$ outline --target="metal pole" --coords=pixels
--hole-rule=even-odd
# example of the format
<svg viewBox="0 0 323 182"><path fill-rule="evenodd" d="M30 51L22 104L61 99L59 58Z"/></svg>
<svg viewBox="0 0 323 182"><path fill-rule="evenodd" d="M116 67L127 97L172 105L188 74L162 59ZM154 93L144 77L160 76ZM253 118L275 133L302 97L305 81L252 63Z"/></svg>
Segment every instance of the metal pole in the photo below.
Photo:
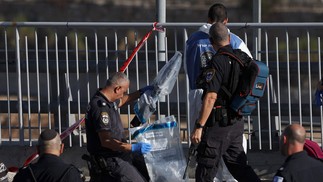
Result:
<svg viewBox="0 0 323 182"><path fill-rule="evenodd" d="M22 99L22 84L21 75L21 71L20 64L21 66L20 60L21 62L20 55L20 37L18 28L15 29L16 35L16 62L17 80L18 92L17 90L18 96L18 106L17 104L18 111L19 129L19 140L22 145L23 145L24 141L24 125L23 118ZM9 122L11 122L10 120Z"/></svg>
<svg viewBox="0 0 323 182"><path fill-rule="evenodd" d="M157 40L158 46L158 61L166 61L166 59L165 52L166 54L165 48L166 48L165 44L166 30L162 32L158 32L158 42ZM156 0L157 9L157 13L156 20L158 23L166 23L166 0ZM159 98L160 103L161 102L165 102L166 100L165 96L164 97Z"/></svg>
<svg viewBox="0 0 323 182"><path fill-rule="evenodd" d="M253 30L253 51L251 51L252 54L255 59L260 60L261 60L261 55L257 53L260 52L261 52L261 29L259 28ZM258 23L262 22L261 21L261 0L253 0L253 22ZM261 133L260 126L263 124L259 122L260 113L258 113L258 120L259 121L255 122L255 119L253 123L252 122L253 128L258 128L259 130L259 135L256 134L256 137L259 137L259 149L262 149L261 137ZM266 126L265 124L262 126Z"/></svg>
<svg viewBox="0 0 323 182"><path fill-rule="evenodd" d="M253 0L253 22L257 23L261 23L261 0ZM254 32L254 41L259 41L257 42L258 43L254 42L254 51L255 49L256 51L255 46L258 45L258 51L261 51L261 29L255 29ZM258 52L254 52L254 53L253 57L258 58L256 59L261 60L261 54L258 54ZM258 40L255 39L255 37L258 37Z"/></svg>
<svg viewBox="0 0 323 182"><path fill-rule="evenodd" d="M156 0L157 11L156 20L159 23L166 23L166 0ZM158 32L158 57L159 61L165 61L165 37L166 33L165 31L163 32Z"/></svg>

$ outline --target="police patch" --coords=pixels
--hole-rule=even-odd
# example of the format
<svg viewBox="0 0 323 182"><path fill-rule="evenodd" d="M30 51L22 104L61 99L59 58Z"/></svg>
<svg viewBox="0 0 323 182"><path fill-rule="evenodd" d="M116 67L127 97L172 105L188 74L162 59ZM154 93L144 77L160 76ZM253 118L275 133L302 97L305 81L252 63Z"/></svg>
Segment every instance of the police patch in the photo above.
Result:
<svg viewBox="0 0 323 182"><path fill-rule="evenodd" d="M201 67L206 67L208 61L209 62L212 58L213 54L214 53L210 52L206 51L208 52L203 52L201 55L201 60L200 58L201 62Z"/></svg>
<svg viewBox="0 0 323 182"><path fill-rule="evenodd" d="M213 78L215 74L215 69L209 69L205 71L205 76L206 82L210 82Z"/></svg>
<svg viewBox="0 0 323 182"><path fill-rule="evenodd" d="M273 182L283 182L284 180L284 178L280 176L274 176Z"/></svg>
<svg viewBox="0 0 323 182"><path fill-rule="evenodd" d="M101 120L106 126L109 122L110 118L107 112L101 112Z"/></svg>

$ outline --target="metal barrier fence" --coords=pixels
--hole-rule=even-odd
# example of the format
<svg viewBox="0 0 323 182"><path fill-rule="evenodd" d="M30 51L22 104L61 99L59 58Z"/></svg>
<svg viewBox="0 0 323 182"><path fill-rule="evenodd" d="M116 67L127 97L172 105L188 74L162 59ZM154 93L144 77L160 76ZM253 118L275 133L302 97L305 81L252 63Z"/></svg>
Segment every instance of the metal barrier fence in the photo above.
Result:
<svg viewBox="0 0 323 182"><path fill-rule="evenodd" d="M0 84L0 141L0 145L33 145L42 129L47 128L54 128L62 132L76 121L84 116L88 102L98 87L103 86L110 73L117 71L141 39L152 27L153 23L129 23L41 22L0 22L2 29L0 36ZM265 97L259 101L257 110L253 115L245 119L245 129L250 149L277 149L278 137L285 125L296 122L305 126L308 132L308 138L315 140L322 144L322 107L313 106L313 95L318 81L322 75L320 34L323 28L323 23L232 23L228 25L232 31L244 39L254 57L266 63L271 71ZM167 29L164 33L154 33L136 55L126 72L132 82L128 92L132 92L150 83L164 64L178 51L184 53L185 42L190 34L204 23L164 23L160 25ZM160 100L153 121L163 116L174 115L179 123L183 142L188 142L190 130L187 123L191 122L187 115L189 108L187 78L182 68L172 94ZM69 144L82 146L86 140L84 133L84 126L80 126L69 138ZM124 126L129 129L129 123L134 115L132 106L119 109L124 121Z"/></svg>

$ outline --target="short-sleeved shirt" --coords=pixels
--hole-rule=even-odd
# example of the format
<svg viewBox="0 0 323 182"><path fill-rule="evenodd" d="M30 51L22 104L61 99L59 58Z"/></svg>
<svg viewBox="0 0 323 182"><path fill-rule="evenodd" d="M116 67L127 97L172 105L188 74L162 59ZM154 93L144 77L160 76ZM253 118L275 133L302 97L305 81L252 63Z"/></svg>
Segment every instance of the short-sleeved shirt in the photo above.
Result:
<svg viewBox="0 0 323 182"><path fill-rule="evenodd" d="M88 106L85 124L86 124L87 144L87 149L90 154L96 154L108 156L112 156L112 157L121 155L121 152L117 152L101 146L100 138L99 137L98 132L105 130L106 131L111 132L111 136L115 139L123 142L125 141L124 130L118 109L119 100L115 102L111 102L101 93L99 89L92 98Z"/></svg>
<svg viewBox="0 0 323 182"><path fill-rule="evenodd" d="M306 151L302 151L294 154L286 158L285 162L279 169L274 177L274 182L321 182L323 179L323 162L319 160L313 158L307 155Z"/></svg>
<svg viewBox="0 0 323 182"><path fill-rule="evenodd" d="M212 61L209 61L207 67L204 71L205 75L206 75L204 79L206 83L204 88L203 89L204 94L208 93L209 92L214 92L218 94L218 97L224 96L222 92L221 87L223 85L227 87L229 83L231 70L231 64L233 64L233 60L227 56L217 53L212 57ZM222 47L217 51L219 52L222 50L228 52L233 53L233 48L229 45Z"/></svg>

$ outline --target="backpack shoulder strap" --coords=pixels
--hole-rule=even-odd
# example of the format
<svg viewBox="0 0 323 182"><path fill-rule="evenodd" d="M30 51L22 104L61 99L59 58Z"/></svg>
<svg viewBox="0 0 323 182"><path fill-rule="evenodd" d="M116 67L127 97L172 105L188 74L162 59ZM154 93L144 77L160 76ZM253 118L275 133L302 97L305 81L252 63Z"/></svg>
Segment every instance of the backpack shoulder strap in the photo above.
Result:
<svg viewBox="0 0 323 182"><path fill-rule="evenodd" d="M237 56L233 53L228 52L226 51L222 51L222 49L219 53L223 55L226 55L235 60L240 64L240 66L244 67L244 62ZM243 52L237 49L234 50L235 53L239 51L241 52Z"/></svg>
<svg viewBox="0 0 323 182"><path fill-rule="evenodd" d="M230 88L225 87L227 86L222 85L221 87L224 92L228 97L229 103L231 100L232 96L236 89L237 88L240 74L240 67L244 67L243 61L234 54L231 53L226 51L221 50L220 52L219 50L219 54L228 56L233 60L234 60L239 64L231 64L230 80L229 85ZM239 70L237 70L238 68Z"/></svg>

